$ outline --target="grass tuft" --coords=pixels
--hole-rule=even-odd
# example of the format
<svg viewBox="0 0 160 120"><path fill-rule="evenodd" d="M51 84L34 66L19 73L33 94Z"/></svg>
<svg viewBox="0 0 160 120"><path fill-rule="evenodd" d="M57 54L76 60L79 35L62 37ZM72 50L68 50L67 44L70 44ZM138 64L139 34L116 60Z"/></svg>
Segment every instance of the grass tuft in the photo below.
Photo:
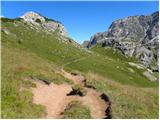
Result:
<svg viewBox="0 0 160 120"><path fill-rule="evenodd" d="M66 108L64 112L62 113L64 118L67 119L91 119L90 111L86 106L82 105L83 104L77 101L73 101L70 103L69 104Z"/></svg>

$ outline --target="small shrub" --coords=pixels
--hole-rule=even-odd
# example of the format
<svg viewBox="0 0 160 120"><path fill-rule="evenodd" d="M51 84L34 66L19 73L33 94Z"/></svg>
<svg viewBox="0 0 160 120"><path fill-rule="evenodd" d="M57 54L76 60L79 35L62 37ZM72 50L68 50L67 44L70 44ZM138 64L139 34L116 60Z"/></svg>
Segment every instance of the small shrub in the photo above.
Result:
<svg viewBox="0 0 160 120"><path fill-rule="evenodd" d="M41 23L41 20L40 19L36 19L35 22L40 23Z"/></svg>

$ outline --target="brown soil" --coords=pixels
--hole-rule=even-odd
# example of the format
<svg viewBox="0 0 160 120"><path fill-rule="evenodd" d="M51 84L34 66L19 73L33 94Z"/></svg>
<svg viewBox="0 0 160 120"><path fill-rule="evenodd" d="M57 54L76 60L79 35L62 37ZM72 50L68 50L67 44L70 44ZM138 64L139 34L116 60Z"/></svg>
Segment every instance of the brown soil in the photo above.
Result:
<svg viewBox="0 0 160 120"><path fill-rule="evenodd" d="M93 89L85 88L87 91L87 95L83 97L77 96L67 96L68 93L72 90L70 85L66 84L57 85L52 83L49 85L48 85L43 82L38 80L33 82L36 84L36 88L32 88L33 94L33 101L35 104L39 104L45 106L47 114L46 118L62 118L61 114L69 103L69 102L77 100L77 101L81 101L84 105L88 106L91 112L92 119L93 118L104 118L106 113L105 112L105 111L107 107L107 103L103 100L102 100L100 96L101 94ZM73 80L74 83L77 84L83 84L83 80L86 79L81 75L73 75L69 73L68 73L62 69L60 72L62 75L68 79Z"/></svg>

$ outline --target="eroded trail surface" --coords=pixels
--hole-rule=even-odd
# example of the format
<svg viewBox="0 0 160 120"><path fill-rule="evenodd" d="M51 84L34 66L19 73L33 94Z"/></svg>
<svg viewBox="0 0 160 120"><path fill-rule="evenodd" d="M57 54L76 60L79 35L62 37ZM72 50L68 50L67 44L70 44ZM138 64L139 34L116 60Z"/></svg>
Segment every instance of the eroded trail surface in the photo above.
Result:
<svg viewBox="0 0 160 120"><path fill-rule="evenodd" d="M33 94L33 102L37 104L39 104L45 106L47 114L46 118L62 118L61 114L69 103L72 101L76 101L74 100L81 101L84 105L88 106L91 112L92 119L93 118L105 118L106 113L105 112L105 111L107 107L107 103L103 100L102 100L100 96L102 94L98 92L93 89L88 88L84 88L87 90L87 95L83 96L83 97L76 95L71 96L67 96L67 95L72 89L70 85L66 84L57 85L52 83L49 85L48 85L43 82L39 80L35 80L34 83L36 84L36 88L32 88ZM83 80L86 79L81 75L74 75L63 70L61 70L60 73L61 74L68 79L73 80L74 83L77 84L83 84Z"/></svg>
<svg viewBox="0 0 160 120"><path fill-rule="evenodd" d="M80 74L70 73L67 72L63 69L61 69L59 73L65 77L66 78L71 80L76 84L83 84L83 82L85 79L85 77Z"/></svg>
<svg viewBox="0 0 160 120"><path fill-rule="evenodd" d="M46 84L40 81L36 81L33 83L35 83L37 87L35 88L33 88L33 92L34 96L33 97L33 101L34 103L42 105L46 107L47 116L45 117L50 118L59 118L59 115L66 106L67 105L66 100L66 94L70 92L71 91L71 87L69 85L65 84L60 85L56 85L52 83L50 85L46 85Z"/></svg>

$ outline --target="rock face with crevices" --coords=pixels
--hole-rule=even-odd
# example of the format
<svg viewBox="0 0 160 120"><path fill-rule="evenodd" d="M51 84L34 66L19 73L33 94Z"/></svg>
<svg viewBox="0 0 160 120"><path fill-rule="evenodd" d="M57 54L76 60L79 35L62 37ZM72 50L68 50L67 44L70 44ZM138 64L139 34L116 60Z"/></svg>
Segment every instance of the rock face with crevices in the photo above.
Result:
<svg viewBox="0 0 160 120"><path fill-rule="evenodd" d="M131 16L124 19L120 19L113 22L112 23L109 28L108 31L99 33L97 33L91 37L90 41L87 46L88 47L90 47L94 45L95 44L99 44L103 46L101 47L111 47L120 51L121 51L122 54L129 56L133 56L139 59L145 66L150 68L154 70L158 70L158 65L159 57L158 53L159 47L158 41L159 43L159 12L156 12L152 14L147 16L142 15L138 16Z"/></svg>
<svg viewBox="0 0 160 120"><path fill-rule="evenodd" d="M56 31L60 33L60 35L67 37L68 35L68 34L64 26L65 25L63 25L59 22L52 19L47 18L37 13L30 11L32 12L28 12L24 14L24 15L19 18L21 18L26 22L36 27L40 27L45 30L50 32L54 31L52 32Z"/></svg>

